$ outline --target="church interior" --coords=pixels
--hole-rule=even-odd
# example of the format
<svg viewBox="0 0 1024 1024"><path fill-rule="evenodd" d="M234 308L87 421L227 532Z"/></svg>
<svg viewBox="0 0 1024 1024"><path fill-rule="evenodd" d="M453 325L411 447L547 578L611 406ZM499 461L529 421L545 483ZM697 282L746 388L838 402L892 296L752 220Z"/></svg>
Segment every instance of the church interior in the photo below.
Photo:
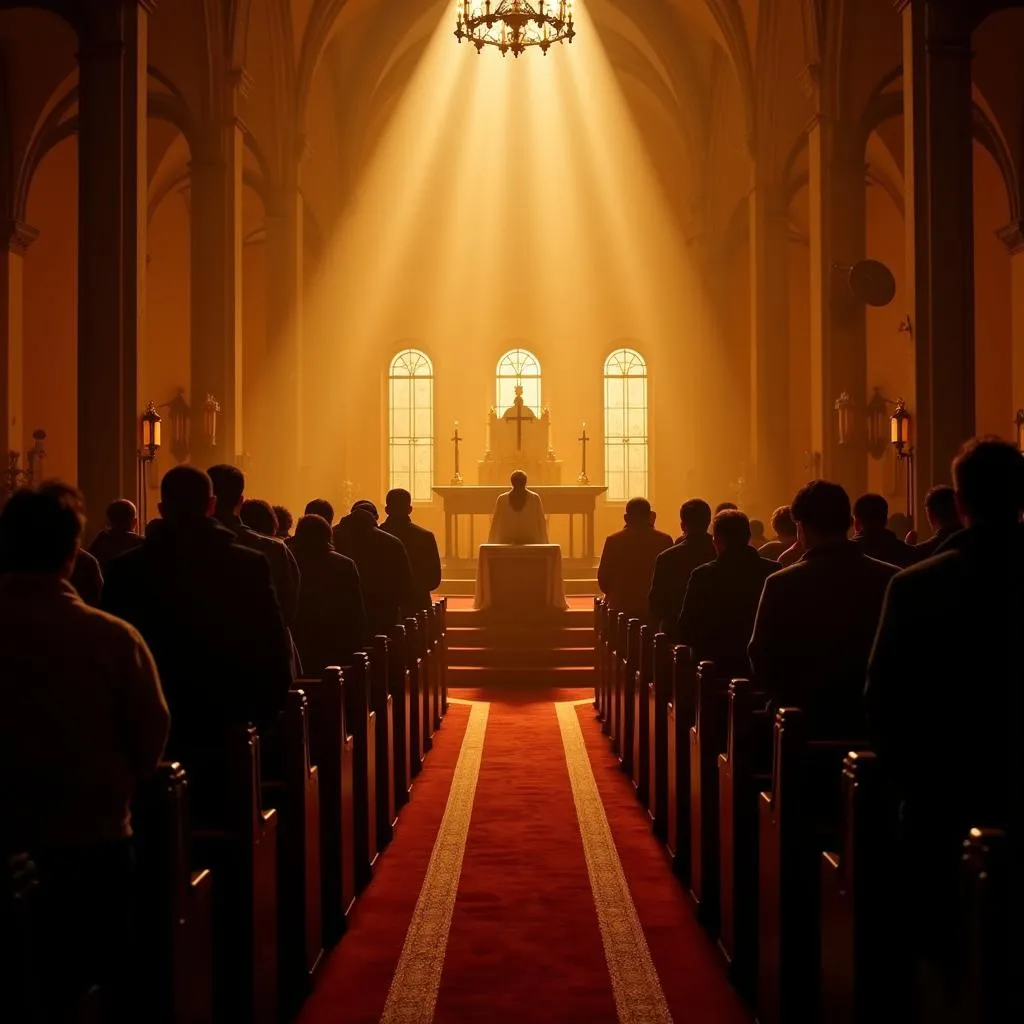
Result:
<svg viewBox="0 0 1024 1024"><path fill-rule="evenodd" d="M101 566L112 596L92 602L69 566L70 592L128 622L162 680L171 738L132 792L134 940L58 1010L50 1004L119 883L34 849L1 823L0 1019L17 1024L333 1024L471 1021L814 1024L882 1020L990 1024L1022 1007L1006 909L1020 899L1021 795L957 833L956 960L928 961L930 987L887 929L901 886L888 752L873 723L828 736L766 689L748 639L772 585L759 578L735 671L681 631L696 578L688 565L670 616L656 611L651 567L698 532L720 562L736 517L805 562L816 545L796 503L812 480L878 499L907 552L938 529L933 504L971 438L1024 452L1024 3L984 0L0 0L0 423L3 465L0 510L0 701L17 712L0 739L31 733L15 693L46 673L23 655L65 643L10 581L25 570L16 500L53 479L73 486L83 548L120 500L132 501L140 553L176 530L172 481L207 480L211 513L231 529L277 536L261 563L292 659L272 724L248 712L205 747L175 734L181 691L173 637L209 657L209 679L263 672L274 652L233 660L216 595L234 593L183 548L131 603L130 551ZM306 589L305 542L279 517L267 532L229 506L230 466L244 473L244 497L329 519L323 550L359 567L363 639L342 658L306 658L298 616L326 625L334 599ZM1021 683L1019 580L965 576L1016 617L988 616L981 663L951 656L948 665ZM414 585L427 595L374 618L393 573L364 552L399 520ZM69 871L92 895L85 923L56 942L53 905ZM35 836L47 788L27 816L12 814L22 791L2 780L0 810ZM859 664L858 687L883 648L880 590ZM436 536L437 577L420 584L415 526ZM514 473L524 471L542 525L520 528ZM292 622L278 571L286 558L301 581ZM253 618L231 643L271 650ZM709 510L698 531L679 507L698 498ZM653 549L615 545L639 523ZM513 511L503 534L494 504L510 495ZM17 757L0 753L0 777L19 776ZM57 676L77 675L74 637ZM861 501L843 512L859 531ZM775 529L783 505L793 533Z"/></svg>

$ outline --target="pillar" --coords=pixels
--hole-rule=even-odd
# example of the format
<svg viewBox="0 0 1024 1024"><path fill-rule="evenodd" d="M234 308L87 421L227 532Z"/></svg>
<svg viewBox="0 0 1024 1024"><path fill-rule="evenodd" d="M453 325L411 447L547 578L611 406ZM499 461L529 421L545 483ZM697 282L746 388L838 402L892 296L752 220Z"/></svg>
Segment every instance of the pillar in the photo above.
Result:
<svg viewBox="0 0 1024 1024"><path fill-rule="evenodd" d="M864 304L852 295L848 282L849 268L864 258L866 239L865 167L857 130L853 127L819 116L808 131L811 349L812 373L812 444L823 456L823 475L844 485L853 500L867 488L867 462L866 443L838 445L835 400L845 391L862 415L867 402L866 310Z"/></svg>
<svg viewBox="0 0 1024 1024"><path fill-rule="evenodd" d="M266 217L267 289L267 383L260 389L261 399L268 404L265 419L269 425L266 453L268 463L266 477L274 493L296 503L303 499L299 492L304 474L304 433L302 421L303 267L303 234L304 202L296 184L290 184L275 190ZM339 394L338 401L346 401L345 396Z"/></svg>
<svg viewBox="0 0 1024 1024"><path fill-rule="evenodd" d="M999 236L1011 258L1011 360L1013 409L1007 410L1007 422L1004 436L1016 437L1012 429L1014 413L1024 406L1024 221L1015 221L999 231Z"/></svg>
<svg viewBox="0 0 1024 1024"><path fill-rule="evenodd" d="M224 462L239 463L243 452L242 425L243 398L242 389L242 222L244 138L238 110L248 92L248 78L240 71L230 76L223 96L223 107L191 162L191 393L192 419L190 441L192 462L205 466ZM221 404L215 447L204 431L204 408L208 394Z"/></svg>
<svg viewBox="0 0 1024 1024"><path fill-rule="evenodd" d="M0 252L0 454L6 467L6 453L13 451L23 453L25 446L25 425L23 415L23 368L24 334L23 320L24 306L23 285L24 259L29 247L38 235L37 231L23 222L12 220L0 225L0 239L4 244Z"/></svg>
<svg viewBox="0 0 1024 1024"><path fill-rule="evenodd" d="M147 23L153 0L104 0L93 5L81 34L79 56L78 417L78 480L97 523L97 512L118 497L135 496L139 422L138 353L144 316L147 186Z"/></svg>
<svg viewBox="0 0 1024 1024"><path fill-rule="evenodd" d="M903 22L907 289L915 352L916 387L913 406L916 487L919 518L925 493L931 485L950 481L950 462L963 442L975 432L973 179L973 118L972 114L970 29L966 15L954 0L898 0Z"/></svg>
<svg viewBox="0 0 1024 1024"><path fill-rule="evenodd" d="M760 510L768 510L790 499L789 460L789 415L788 266L789 222L783 189L770 184L758 183L749 199L751 274L751 413L752 501Z"/></svg>

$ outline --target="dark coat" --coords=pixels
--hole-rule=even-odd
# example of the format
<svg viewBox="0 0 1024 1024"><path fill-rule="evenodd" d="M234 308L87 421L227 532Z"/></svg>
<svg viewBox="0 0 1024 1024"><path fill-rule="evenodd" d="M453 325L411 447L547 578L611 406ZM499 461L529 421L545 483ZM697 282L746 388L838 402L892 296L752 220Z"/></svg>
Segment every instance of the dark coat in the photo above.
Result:
<svg viewBox="0 0 1024 1024"><path fill-rule="evenodd" d="M138 533L117 531L106 529L97 535L89 546L88 550L99 562L101 569L105 570L108 563L114 558L141 545L143 539Z"/></svg>
<svg viewBox="0 0 1024 1024"><path fill-rule="evenodd" d="M814 733L855 739L867 734L863 703L863 682L886 588L897 568L868 557L857 543L847 541L807 551L798 562L766 578L748 652L756 682L770 695L775 707L794 706L805 710Z"/></svg>
<svg viewBox="0 0 1024 1024"><path fill-rule="evenodd" d="M81 548L77 554L69 581L84 602L93 607L101 607L104 583L104 579L101 567L97 558L87 550Z"/></svg>
<svg viewBox="0 0 1024 1024"><path fill-rule="evenodd" d="M780 571L779 563L761 557L756 549L744 547L722 552L715 561L698 567L692 572L680 616L677 633L679 642L690 647L698 661L709 660L714 662L719 673L731 677L748 677L750 672L747 650L765 581L772 573Z"/></svg>
<svg viewBox="0 0 1024 1024"><path fill-rule="evenodd" d="M379 529L368 514L357 509L342 519L333 530L333 542L336 550L352 559L357 566L370 635L374 636L388 633L393 626L401 621L402 610L410 605L413 591L412 574L409 559L404 546L399 539Z"/></svg>
<svg viewBox="0 0 1024 1024"><path fill-rule="evenodd" d="M672 537L645 524L641 525L629 525L606 539L598 571L598 584L614 610L646 622L650 620L649 594L656 561L661 553L673 546Z"/></svg>
<svg viewBox="0 0 1024 1024"><path fill-rule="evenodd" d="M189 750L221 744L228 727L252 721L259 726L269 726L283 707L292 678L290 644L266 557L237 544L233 532L210 519L185 530L164 522L152 526L143 545L111 562L104 594L104 609L136 626L153 653L171 712L170 756L185 758Z"/></svg>
<svg viewBox="0 0 1024 1024"><path fill-rule="evenodd" d="M941 528L930 538L913 546L915 562L920 562L938 553L940 548L944 549L948 540L958 534L962 528L958 526Z"/></svg>
<svg viewBox="0 0 1024 1024"><path fill-rule="evenodd" d="M302 663L305 674L319 677L327 666L343 666L351 664L353 654L362 649L370 640L362 597L358 570L353 560L326 547L319 549L296 543L290 547L298 562L302 577L298 611L292 632Z"/></svg>
<svg viewBox="0 0 1024 1024"><path fill-rule="evenodd" d="M406 550L410 562L413 582L412 610L429 609L432 604L432 594L441 583L442 567L436 538L432 532L414 523L407 517L389 516L381 526L383 531L401 540Z"/></svg>
<svg viewBox="0 0 1024 1024"><path fill-rule="evenodd" d="M759 549L759 553L762 558L772 560L777 562L784 552L790 548L794 542L795 538L791 539L778 539L769 541Z"/></svg>
<svg viewBox="0 0 1024 1024"><path fill-rule="evenodd" d="M935 892L954 891L961 843L970 826L996 826L1020 836L1024 771L1024 720L1022 716L1022 677L1024 673L1024 533L1020 527L998 532L972 526L948 540L946 551L896 576L890 584L870 662L865 698L881 764L903 799L903 825L924 899L921 905L928 929L957 918Z"/></svg>
<svg viewBox="0 0 1024 1024"><path fill-rule="evenodd" d="M692 571L699 566L712 561L716 558L716 552L710 535L704 533L682 537L670 548L659 554L656 560L649 593L649 605L651 617L656 627L676 640L677 624Z"/></svg>
<svg viewBox="0 0 1024 1024"><path fill-rule="evenodd" d="M861 546L865 554L872 558L900 568L905 568L915 563L917 557L914 548L904 542L891 530L885 528L881 530L864 531L853 535L852 541Z"/></svg>
<svg viewBox="0 0 1024 1024"><path fill-rule="evenodd" d="M222 515L218 513L218 521L234 533L237 543L244 547L260 552L265 556L270 566L272 578L285 623L288 627L293 623L297 612L301 578L297 563L292 553L283 541L263 535L244 525L237 516Z"/></svg>

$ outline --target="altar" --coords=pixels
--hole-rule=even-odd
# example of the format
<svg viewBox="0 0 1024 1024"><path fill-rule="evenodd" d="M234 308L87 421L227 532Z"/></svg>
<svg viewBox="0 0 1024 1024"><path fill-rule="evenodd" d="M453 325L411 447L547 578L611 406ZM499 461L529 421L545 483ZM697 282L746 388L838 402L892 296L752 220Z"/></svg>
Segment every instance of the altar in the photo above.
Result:
<svg viewBox="0 0 1024 1024"><path fill-rule="evenodd" d="M555 544L508 545L504 544L484 544L480 546L474 605L477 610L486 610L496 614L522 618L554 611L564 611L568 606L565 600L560 546Z"/></svg>

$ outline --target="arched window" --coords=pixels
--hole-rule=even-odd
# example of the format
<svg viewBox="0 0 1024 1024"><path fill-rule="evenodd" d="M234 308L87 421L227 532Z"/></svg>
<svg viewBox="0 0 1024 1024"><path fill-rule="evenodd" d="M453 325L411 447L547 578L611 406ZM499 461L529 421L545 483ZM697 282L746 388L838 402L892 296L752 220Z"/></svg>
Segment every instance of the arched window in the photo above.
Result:
<svg viewBox="0 0 1024 1024"><path fill-rule="evenodd" d="M419 350L407 349L398 353L391 362L389 372L389 487L409 490L415 502L431 501L434 472L433 371L429 358Z"/></svg>
<svg viewBox="0 0 1024 1024"><path fill-rule="evenodd" d="M499 415L513 405L516 387L522 387L524 404L539 415L541 411L541 370L539 362L533 354L524 349L514 349L503 355L497 364L496 397L496 410Z"/></svg>
<svg viewBox="0 0 1024 1024"><path fill-rule="evenodd" d="M644 359L634 350L622 348L615 351L606 359L604 370L605 400L605 481L608 487L607 498L611 501L626 501L633 497L647 497L648 481L648 428L647 369Z"/></svg>

